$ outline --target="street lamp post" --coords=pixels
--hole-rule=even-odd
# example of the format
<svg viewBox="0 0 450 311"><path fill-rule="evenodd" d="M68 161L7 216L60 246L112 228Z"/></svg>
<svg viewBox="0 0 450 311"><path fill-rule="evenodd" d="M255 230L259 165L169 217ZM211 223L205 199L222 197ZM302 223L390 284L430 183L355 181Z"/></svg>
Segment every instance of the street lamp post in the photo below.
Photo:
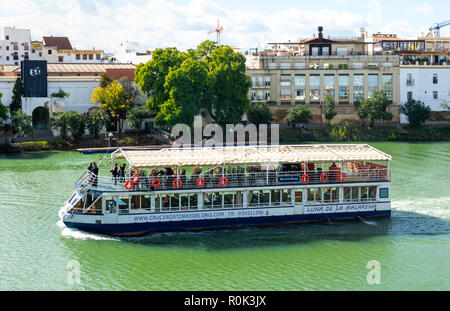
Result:
<svg viewBox="0 0 450 311"><path fill-rule="evenodd" d="M109 149L112 145L113 135L111 131L108 135L108 147Z"/></svg>

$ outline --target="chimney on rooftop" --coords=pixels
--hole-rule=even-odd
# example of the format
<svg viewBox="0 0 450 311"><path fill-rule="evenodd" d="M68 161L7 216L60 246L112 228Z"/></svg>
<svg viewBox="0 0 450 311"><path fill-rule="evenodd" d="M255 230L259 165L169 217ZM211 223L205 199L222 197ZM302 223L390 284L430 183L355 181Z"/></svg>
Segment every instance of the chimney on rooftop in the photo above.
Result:
<svg viewBox="0 0 450 311"><path fill-rule="evenodd" d="M323 28L324 27L320 26L318 28L318 36L319 40L322 40L323 38L323 33L322 35Z"/></svg>

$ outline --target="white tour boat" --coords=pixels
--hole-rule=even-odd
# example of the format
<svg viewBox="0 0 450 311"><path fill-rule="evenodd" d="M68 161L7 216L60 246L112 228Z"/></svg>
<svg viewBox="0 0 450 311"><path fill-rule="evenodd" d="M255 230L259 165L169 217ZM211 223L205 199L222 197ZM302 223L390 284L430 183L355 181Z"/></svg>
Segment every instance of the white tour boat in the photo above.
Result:
<svg viewBox="0 0 450 311"><path fill-rule="evenodd" d="M391 213L390 194L390 156L366 144L329 144L323 145L238 146L234 147L168 148L157 150L127 150L119 149L111 154L112 162L125 162L129 169L124 177L97 176L87 170L75 185L75 192L65 204L63 215L65 226L93 233L121 236L132 236L154 232L226 228L256 225L267 225L375 217L389 217Z"/></svg>

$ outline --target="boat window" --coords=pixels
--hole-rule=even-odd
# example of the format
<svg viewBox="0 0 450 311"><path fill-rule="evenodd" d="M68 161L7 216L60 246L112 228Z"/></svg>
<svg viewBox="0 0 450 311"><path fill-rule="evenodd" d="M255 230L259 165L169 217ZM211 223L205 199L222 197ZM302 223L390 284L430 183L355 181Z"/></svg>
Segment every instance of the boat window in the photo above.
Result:
<svg viewBox="0 0 450 311"><path fill-rule="evenodd" d="M307 191L307 199L308 203L314 203L315 199L315 190L317 189L313 188L308 188Z"/></svg>
<svg viewBox="0 0 450 311"><path fill-rule="evenodd" d="M178 194L173 194L172 196L171 194L170 206L170 210L180 210L180 195Z"/></svg>
<svg viewBox="0 0 450 311"><path fill-rule="evenodd" d="M222 194L218 192L212 192L210 193L204 193L204 208L221 208L222 206Z"/></svg>
<svg viewBox="0 0 450 311"><path fill-rule="evenodd" d="M226 192L225 194L224 192L224 207L227 208L233 208L235 204L234 203L235 199L234 197L234 193L230 192Z"/></svg>
<svg viewBox="0 0 450 311"><path fill-rule="evenodd" d="M198 194L196 193L194 193L188 196L189 200L189 209L198 209Z"/></svg>
<svg viewBox="0 0 450 311"><path fill-rule="evenodd" d="M142 197L141 206L142 209L150 210L151 208L151 197L150 195L146 195ZM158 206L159 208L159 205Z"/></svg>
<svg viewBox="0 0 450 311"><path fill-rule="evenodd" d="M170 210L171 196L170 194L166 194L161 196L162 203L161 207L161 211L166 211Z"/></svg>
<svg viewBox="0 0 450 311"><path fill-rule="evenodd" d="M181 210L188 210L189 208L189 195L187 194L180 194L179 197L180 204Z"/></svg>
<svg viewBox="0 0 450 311"><path fill-rule="evenodd" d="M161 206L162 200L160 195L156 195L155 198L155 212L157 212L161 211Z"/></svg>
<svg viewBox="0 0 450 311"><path fill-rule="evenodd" d="M269 205L270 203L269 198L270 190L266 190L262 191L249 191L247 196L248 204L249 207L262 206Z"/></svg>
<svg viewBox="0 0 450 311"><path fill-rule="evenodd" d="M283 189L282 192L282 202L285 203L291 204L291 190L289 189Z"/></svg>
<svg viewBox="0 0 450 311"><path fill-rule="evenodd" d="M364 202L368 200L368 187L366 186L361 186L360 189L360 195L361 201L365 201Z"/></svg>
<svg viewBox="0 0 450 311"><path fill-rule="evenodd" d="M116 200L118 206L119 212L120 213L128 213L130 205L130 197L128 196L120 196L114 199L115 200Z"/></svg>
<svg viewBox="0 0 450 311"><path fill-rule="evenodd" d="M376 201L376 193L377 187L375 186L369 186L369 201Z"/></svg>
<svg viewBox="0 0 450 311"><path fill-rule="evenodd" d="M137 196L132 196L130 202L130 208L133 209L141 209L144 204L145 197L143 196L145 195L135 195Z"/></svg>
<svg viewBox="0 0 450 311"><path fill-rule="evenodd" d="M280 197L281 193L280 190L271 190L271 204L274 205L279 205L280 203Z"/></svg>
<svg viewBox="0 0 450 311"><path fill-rule="evenodd" d="M387 188L380 188L379 193L379 197L382 198L389 198L389 189Z"/></svg>
<svg viewBox="0 0 450 311"><path fill-rule="evenodd" d="M327 188L322 188L323 196L323 202L326 203L334 203L339 201L338 190L336 187L325 187Z"/></svg>
<svg viewBox="0 0 450 311"><path fill-rule="evenodd" d="M351 203L352 202L359 202L360 194L359 196L359 191L360 191L359 187L352 187Z"/></svg>
<svg viewBox="0 0 450 311"><path fill-rule="evenodd" d="M317 203L321 203L322 201L322 195L321 190L320 188L316 188L315 191L315 202Z"/></svg>
<svg viewBox="0 0 450 311"><path fill-rule="evenodd" d="M295 189L295 203L300 204L298 203L302 203L303 189Z"/></svg>
<svg viewBox="0 0 450 311"><path fill-rule="evenodd" d="M105 209L106 213L116 213L117 209L117 203L115 199L114 201L114 198L110 196L106 196L108 197L105 197Z"/></svg>
<svg viewBox="0 0 450 311"><path fill-rule="evenodd" d="M344 202L358 202L359 200L359 187L344 187Z"/></svg>

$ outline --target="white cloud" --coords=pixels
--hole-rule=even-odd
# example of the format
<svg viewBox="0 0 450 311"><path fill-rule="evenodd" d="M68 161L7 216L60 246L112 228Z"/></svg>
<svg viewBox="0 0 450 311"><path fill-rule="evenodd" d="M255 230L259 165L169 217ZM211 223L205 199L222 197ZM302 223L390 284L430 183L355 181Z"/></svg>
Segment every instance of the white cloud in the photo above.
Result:
<svg viewBox="0 0 450 311"><path fill-rule="evenodd" d="M317 26L323 26L325 35L335 36L335 33L346 32L357 34L362 25L370 32L382 31L386 32L390 29L402 36L401 30L411 33L421 28L413 28L405 21L383 21L379 1L370 0L367 5L369 9L366 16L354 13L349 10L339 10L321 9L310 11L293 7L264 13L236 8L231 9L222 6L211 0L192 0L185 4L177 4L161 0L148 0L139 4L123 3L111 6L109 1L81 0L42 0L38 3L27 0L16 1L6 1L0 12L0 25L31 29L33 38L39 39L44 35L65 35L69 37L74 47L81 48L98 48L113 52L118 45L126 40L139 42L148 48L175 46L182 50L193 47L205 39L215 40L215 34L206 34L210 30L215 29L218 18L224 29L222 43L247 49L269 41L297 40L301 38L311 37L317 30Z"/></svg>
<svg viewBox="0 0 450 311"><path fill-rule="evenodd" d="M433 12L433 10L432 6L428 3L423 3L422 5L418 6L413 6L409 7L409 10L410 12L422 14L429 15Z"/></svg>

